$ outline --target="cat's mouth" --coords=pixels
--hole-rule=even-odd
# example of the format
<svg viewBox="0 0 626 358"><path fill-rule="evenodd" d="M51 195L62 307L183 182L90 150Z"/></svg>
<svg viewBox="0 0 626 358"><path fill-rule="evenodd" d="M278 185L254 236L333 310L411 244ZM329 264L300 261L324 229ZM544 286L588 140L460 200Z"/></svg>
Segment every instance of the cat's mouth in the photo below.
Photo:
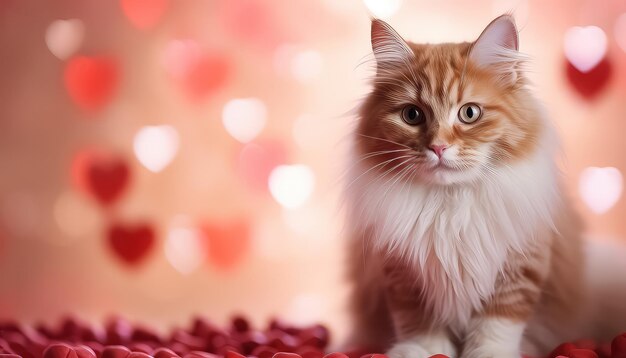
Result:
<svg viewBox="0 0 626 358"><path fill-rule="evenodd" d="M444 162L445 161L438 161L431 169L434 171L459 171L460 169L456 167Z"/></svg>

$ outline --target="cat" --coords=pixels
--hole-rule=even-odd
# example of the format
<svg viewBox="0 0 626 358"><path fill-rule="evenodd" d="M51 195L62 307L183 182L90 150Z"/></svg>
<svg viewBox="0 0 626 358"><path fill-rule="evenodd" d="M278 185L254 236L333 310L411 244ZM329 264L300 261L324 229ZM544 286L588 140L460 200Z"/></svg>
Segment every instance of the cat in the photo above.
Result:
<svg viewBox="0 0 626 358"><path fill-rule="evenodd" d="M349 275L354 286L350 303L354 318L351 344L385 349L390 358L420 358L438 354L467 358L518 358L523 354L544 354L564 340L576 338L581 316L576 314L586 298L581 221L567 198L555 159L559 140L540 102L533 95L524 72L528 58L520 52L518 32L512 15L502 15L491 22L473 43L416 44L405 41L389 24L374 18L371 24L371 42L376 68L371 92L360 106L344 193L349 237Z"/></svg>

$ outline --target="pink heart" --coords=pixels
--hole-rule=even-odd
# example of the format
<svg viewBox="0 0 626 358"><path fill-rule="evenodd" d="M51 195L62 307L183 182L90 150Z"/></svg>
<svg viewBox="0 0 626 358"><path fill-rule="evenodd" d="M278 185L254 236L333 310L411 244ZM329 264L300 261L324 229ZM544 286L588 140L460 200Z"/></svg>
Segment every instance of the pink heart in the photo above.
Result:
<svg viewBox="0 0 626 358"><path fill-rule="evenodd" d="M584 27L573 27L567 30L564 37L564 49L565 55L569 62L580 71L585 73L591 70L602 61L605 56L607 48L607 39L603 30L595 26L588 26Z"/></svg>
<svg viewBox="0 0 626 358"><path fill-rule="evenodd" d="M601 214L607 211L615 205L621 196L623 181L621 172L618 169L611 167L600 168L596 167L588 167L581 173L579 181L579 192L582 199L589 208L597 214Z"/></svg>

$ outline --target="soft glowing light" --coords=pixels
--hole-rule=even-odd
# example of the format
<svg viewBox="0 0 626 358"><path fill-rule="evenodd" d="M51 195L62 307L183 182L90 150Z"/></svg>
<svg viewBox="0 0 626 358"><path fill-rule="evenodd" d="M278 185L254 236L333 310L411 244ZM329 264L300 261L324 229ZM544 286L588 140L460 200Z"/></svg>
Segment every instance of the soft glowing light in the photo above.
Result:
<svg viewBox="0 0 626 358"><path fill-rule="evenodd" d="M564 49L565 55L569 62L580 71L586 73L595 67L605 56L607 48L607 39L603 30L595 26L588 26L586 27L573 27L567 30L564 37Z"/></svg>
<svg viewBox="0 0 626 358"><path fill-rule="evenodd" d="M153 172L159 172L165 168L174 158L178 150L179 142L179 138L176 129L168 125L161 125L159 126L147 126L140 129L135 136L134 141L134 152L137 158L144 167Z"/></svg>
<svg viewBox="0 0 626 358"><path fill-rule="evenodd" d="M369 11L377 18L383 19L387 19L394 15L399 9L402 3L402 0L364 0L364 2Z"/></svg>
<svg viewBox="0 0 626 358"><path fill-rule="evenodd" d="M295 79L301 82L308 82L318 77L322 70L323 60L319 52L312 50L305 50L295 54L291 62L291 73Z"/></svg>
<svg viewBox="0 0 626 358"><path fill-rule="evenodd" d="M266 191L269 176L272 170L279 165L285 163L286 151L283 145L279 142L274 142L269 141L260 143L249 143L242 148L237 165L237 173L247 184L256 189Z"/></svg>
<svg viewBox="0 0 626 358"><path fill-rule="evenodd" d="M77 51L82 43L84 36L84 26L81 20L77 19L71 19L67 20L56 20L51 23L46 30L45 39L46 44L51 53L56 57L62 60L67 59Z"/></svg>
<svg viewBox="0 0 626 358"><path fill-rule="evenodd" d="M164 244L165 255L169 263L179 272L183 274L190 274L196 271L204 262L206 249L203 241L203 237L199 229L192 224L191 220L183 216L178 216L173 219L170 225L168 234Z"/></svg>
<svg viewBox="0 0 626 358"><path fill-rule="evenodd" d="M597 168L599 167L589 167L582 172L579 179L579 192L582 199L589 208L597 214L605 213L615 205L621 196L623 181L621 172L617 169L612 167Z"/></svg>
<svg viewBox="0 0 626 358"><path fill-rule="evenodd" d="M616 21L614 31L614 36L620 48L625 52L626 52L626 13L620 15Z"/></svg>
<svg viewBox="0 0 626 358"><path fill-rule="evenodd" d="M275 168L271 173L269 179L269 188L272 195L276 201L284 207L290 209L302 206L309 198L313 192L315 180L312 170L307 165L282 165Z"/></svg>
<svg viewBox="0 0 626 358"><path fill-rule="evenodd" d="M77 238L95 234L102 224L102 219L97 208L93 205L83 196L74 191L66 191L59 196L55 202L53 212L56 223L64 235L62 238L58 239L51 235L50 238L54 238L54 243L59 244L67 244Z"/></svg>
<svg viewBox="0 0 626 358"><path fill-rule="evenodd" d="M243 143L247 143L256 137L263 129L266 123L267 110L264 102L256 98L241 98L229 100L223 108L222 117L223 124L228 133L237 140Z"/></svg>

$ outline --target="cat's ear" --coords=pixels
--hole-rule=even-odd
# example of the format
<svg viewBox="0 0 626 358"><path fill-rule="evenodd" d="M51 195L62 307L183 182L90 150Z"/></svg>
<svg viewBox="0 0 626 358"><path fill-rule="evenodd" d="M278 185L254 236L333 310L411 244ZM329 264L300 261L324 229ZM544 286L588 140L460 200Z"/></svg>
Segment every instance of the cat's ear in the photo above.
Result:
<svg viewBox="0 0 626 358"><path fill-rule="evenodd" d="M371 42L372 48L376 61L378 69L388 69L400 65L406 65L410 59L414 58L414 53L405 41L390 25L383 21L378 19L372 19L371 26Z"/></svg>
<svg viewBox="0 0 626 358"><path fill-rule="evenodd" d="M502 15L491 22L483 31L479 37L472 45L470 54L470 58L474 63L480 67L487 68L497 71L500 76L505 80L514 82L518 77L519 66L516 66L524 60L524 56L519 53L519 41L517 28L512 15Z"/></svg>

